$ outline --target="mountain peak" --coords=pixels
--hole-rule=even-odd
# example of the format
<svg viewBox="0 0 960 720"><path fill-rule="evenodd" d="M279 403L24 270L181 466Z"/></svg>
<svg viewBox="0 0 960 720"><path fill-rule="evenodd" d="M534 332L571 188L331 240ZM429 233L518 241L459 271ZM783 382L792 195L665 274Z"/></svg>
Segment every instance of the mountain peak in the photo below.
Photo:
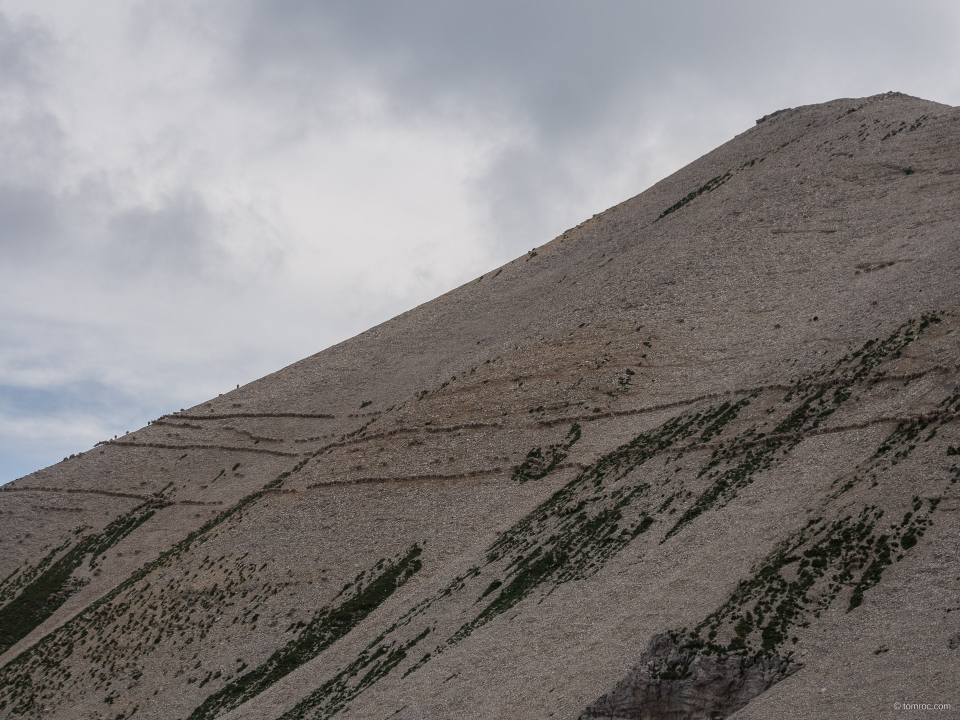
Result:
<svg viewBox="0 0 960 720"><path fill-rule="evenodd" d="M958 109L896 93L773 111L743 133L650 188L429 303L250 384L88 450L0 488L5 529L0 568L0 716L164 718L501 717L797 717L883 714L897 700L949 700L960 667L956 545L960 394L958 386Z"/></svg>

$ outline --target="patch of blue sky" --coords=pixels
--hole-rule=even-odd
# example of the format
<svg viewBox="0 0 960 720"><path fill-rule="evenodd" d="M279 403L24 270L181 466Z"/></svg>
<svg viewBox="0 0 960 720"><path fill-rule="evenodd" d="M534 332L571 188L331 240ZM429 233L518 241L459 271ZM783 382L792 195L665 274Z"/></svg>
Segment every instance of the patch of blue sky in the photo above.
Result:
<svg viewBox="0 0 960 720"><path fill-rule="evenodd" d="M137 429L165 412L142 398L135 398L99 383L81 382L54 388L36 388L0 384L0 485L59 462L72 454L89 450L99 441Z"/></svg>

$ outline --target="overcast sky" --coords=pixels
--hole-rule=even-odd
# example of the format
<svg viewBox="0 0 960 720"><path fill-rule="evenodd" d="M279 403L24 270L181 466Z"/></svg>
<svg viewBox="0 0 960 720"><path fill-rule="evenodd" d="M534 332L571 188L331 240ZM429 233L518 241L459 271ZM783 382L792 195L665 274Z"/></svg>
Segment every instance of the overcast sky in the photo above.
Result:
<svg viewBox="0 0 960 720"><path fill-rule="evenodd" d="M170 411L189 406L305 357L469 280L629 197L751 126L759 116L780 108L895 90L960 106L960 3L874 0L789 3L732 1L456 2L258 0L206 1L0 0L0 482L9 481Z"/></svg>

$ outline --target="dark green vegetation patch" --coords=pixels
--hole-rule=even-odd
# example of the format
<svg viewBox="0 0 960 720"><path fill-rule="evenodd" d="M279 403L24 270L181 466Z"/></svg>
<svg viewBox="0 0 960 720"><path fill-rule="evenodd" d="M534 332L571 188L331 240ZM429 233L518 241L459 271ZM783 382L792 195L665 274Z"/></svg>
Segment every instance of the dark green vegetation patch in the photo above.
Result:
<svg viewBox="0 0 960 720"><path fill-rule="evenodd" d="M715 177L708 181L698 188L692 191L665 210L660 214L655 222L662 219L666 216L679 210L692 201L701 195L715 190L724 184L741 171L763 161L765 157L755 158L745 163L736 169L728 171L722 175Z"/></svg>
<svg viewBox="0 0 960 720"><path fill-rule="evenodd" d="M726 401L705 408L709 398L641 433L590 465L496 539L477 563L434 594L413 604L354 657L326 670L313 691L283 716L287 718L330 718L397 667L405 677L528 598L542 599L561 584L590 577L646 532L654 534L642 547L671 540L702 514L718 510L786 458L805 438L880 422L897 426L852 472L836 478L809 523L769 553L721 606L692 630L675 630L669 637L679 660L656 669L658 682L685 682L695 660L758 662L782 675L794 661L788 648L801 631L836 601L854 612L881 580L884 570L916 546L929 526L938 499L913 497L907 505L870 506L864 499L865 485L936 437L940 425L956 420L960 392L948 397L930 414L900 419L876 418L861 425L843 425L832 415L874 383L888 383L893 390L915 375L890 375L886 366L940 317L929 314L789 385L730 392ZM159 643L199 644L234 596L246 599L232 622L257 627L256 600L281 591L278 580L250 582L264 566L245 558L206 558L197 566L199 545L222 532L231 532L253 504L303 467L306 459L261 490L244 498L0 670L0 708L12 700L18 713L27 715L71 677L74 644L81 662L89 662L97 689L109 689L111 703L122 704L121 683L137 681L128 671ZM186 667L185 689L206 688L210 696L194 695L193 720L217 718L252 699L351 633L409 577L421 567L416 545L404 555L381 563L362 574L309 620L290 624L286 642L257 668L205 666ZM514 475L516 482L539 480L558 470L581 435L575 424L556 444L532 449ZM11 576L36 579L53 570L62 547L39 564ZM452 603L464 615L436 614L436 604ZM208 579L200 589L186 581L202 569ZM943 452L952 457L957 449L944 443ZM133 637L129 648L115 639ZM953 468L952 483L960 479L960 469Z"/></svg>
<svg viewBox="0 0 960 720"><path fill-rule="evenodd" d="M754 426L739 434L723 447L717 447L708 463L699 473L712 481L667 533L665 539L670 538L707 510L726 505L745 487L753 482L758 472L769 469L802 440L805 433L815 430L844 403L850 398L855 386L873 379L881 379L884 373L874 371L885 360L898 358L904 349L932 324L941 322L936 314L922 316L920 323L910 320L882 341L867 341L861 349L840 359L833 367L823 369L799 380L783 399L784 404L797 403L768 434L759 433Z"/></svg>
<svg viewBox="0 0 960 720"><path fill-rule="evenodd" d="M531 449L524 460L514 471L512 479L521 483L531 480L538 480L545 477L554 470L567 456L570 449L581 438L581 429L579 424L573 424L562 442L550 445L545 452L540 446Z"/></svg>
<svg viewBox="0 0 960 720"><path fill-rule="evenodd" d="M149 504L139 506L111 523L100 533L83 537L75 545L28 584L18 596L0 610L0 653L4 652L26 636L59 609L67 599L81 588L86 583L72 576L89 555L89 569L95 568L100 557L153 515L155 511ZM49 562L54 551L44 559Z"/></svg>
<svg viewBox="0 0 960 720"><path fill-rule="evenodd" d="M554 587L558 584L587 577L599 571L606 562L653 525L654 519L640 501L647 496L651 484L627 478L631 473L656 455L693 436L709 437L718 432L749 403L749 398L699 412L676 416L653 430L639 435L590 466L502 535L487 551L487 571L502 573L500 591L474 619L463 626L450 641L457 642L497 616L507 611L542 586Z"/></svg>
<svg viewBox="0 0 960 720"><path fill-rule="evenodd" d="M257 695L305 663L316 657L324 650L349 632L393 594L395 590L421 568L420 548L415 545L403 556L391 561L383 560L357 581L344 588L335 600L343 598L338 604L326 607L316 613L297 638L278 650L262 665L239 677L206 699L190 716L190 720L209 720L229 711Z"/></svg>

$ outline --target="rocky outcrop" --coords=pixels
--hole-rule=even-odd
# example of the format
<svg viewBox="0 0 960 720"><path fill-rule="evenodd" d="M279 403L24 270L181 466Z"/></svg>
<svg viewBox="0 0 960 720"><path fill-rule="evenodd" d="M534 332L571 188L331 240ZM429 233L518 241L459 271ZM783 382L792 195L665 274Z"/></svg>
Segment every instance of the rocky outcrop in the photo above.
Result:
<svg viewBox="0 0 960 720"><path fill-rule="evenodd" d="M686 720L723 718L735 712L776 683L796 671L800 666L776 655L757 655L750 657L735 654L721 655L705 655L693 648L681 646L667 634L653 636L638 665L612 690L583 711L580 719L625 720Z"/></svg>

